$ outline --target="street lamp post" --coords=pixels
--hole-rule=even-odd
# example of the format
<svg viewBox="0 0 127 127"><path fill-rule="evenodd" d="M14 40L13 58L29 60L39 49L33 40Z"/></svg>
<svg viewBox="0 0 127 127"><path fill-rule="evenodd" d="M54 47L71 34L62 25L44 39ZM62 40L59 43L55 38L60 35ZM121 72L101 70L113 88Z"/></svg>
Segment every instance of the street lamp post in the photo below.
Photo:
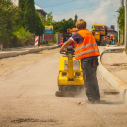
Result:
<svg viewBox="0 0 127 127"><path fill-rule="evenodd" d="M117 23L117 27L118 35L118 43L120 43L120 32L119 34L120 30L119 32L119 27Z"/></svg>

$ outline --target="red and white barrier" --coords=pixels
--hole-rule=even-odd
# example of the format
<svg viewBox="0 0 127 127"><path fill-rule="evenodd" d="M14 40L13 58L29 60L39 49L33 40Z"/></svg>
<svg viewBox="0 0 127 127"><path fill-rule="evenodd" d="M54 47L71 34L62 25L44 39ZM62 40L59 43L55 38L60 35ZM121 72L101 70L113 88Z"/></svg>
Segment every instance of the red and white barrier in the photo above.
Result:
<svg viewBox="0 0 127 127"><path fill-rule="evenodd" d="M35 36L35 46L37 47L38 46L39 36Z"/></svg>
<svg viewBox="0 0 127 127"><path fill-rule="evenodd" d="M60 42L60 46L64 45L63 44L63 37L62 37Z"/></svg>

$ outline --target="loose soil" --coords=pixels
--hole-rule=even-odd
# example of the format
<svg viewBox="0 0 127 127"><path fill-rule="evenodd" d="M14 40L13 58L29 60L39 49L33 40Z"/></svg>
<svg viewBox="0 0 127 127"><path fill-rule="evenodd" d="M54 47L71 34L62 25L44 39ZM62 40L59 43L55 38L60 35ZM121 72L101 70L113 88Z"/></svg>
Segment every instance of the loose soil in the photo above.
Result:
<svg viewBox="0 0 127 127"><path fill-rule="evenodd" d="M49 50L44 50L40 52L36 53L29 54L25 55L21 55L17 57L12 57L8 58L0 59L0 75L1 75L8 72L12 70L14 70L21 67L29 64L34 62L35 61L40 59L43 58L53 55L58 52L59 52L59 48L55 49Z"/></svg>

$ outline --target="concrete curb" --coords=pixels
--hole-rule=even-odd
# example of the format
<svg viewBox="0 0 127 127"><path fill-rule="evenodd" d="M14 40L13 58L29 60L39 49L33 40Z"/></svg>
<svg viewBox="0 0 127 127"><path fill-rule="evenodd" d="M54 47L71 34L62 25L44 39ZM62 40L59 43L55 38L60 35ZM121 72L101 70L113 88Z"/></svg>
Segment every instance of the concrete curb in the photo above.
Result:
<svg viewBox="0 0 127 127"><path fill-rule="evenodd" d="M101 54L99 58L99 62L98 71L97 69L98 73L102 79L106 81L113 87L120 92L120 93L122 100L126 102L127 100L127 84L126 84L119 79L113 75L101 64L101 58L103 53L104 55L105 50L101 51ZM105 49L108 50L112 50L117 49L117 50L121 49L119 50L123 49L123 47L121 48L115 48Z"/></svg>
<svg viewBox="0 0 127 127"><path fill-rule="evenodd" d="M58 48L59 46L60 45L56 45L54 46L50 46L42 47L28 48L23 49L19 51L15 50L17 51L12 50L14 51L4 51L0 52L0 59L5 58L11 57L15 57L20 55L24 55L29 53L33 53L40 52L40 51L48 49L48 50L51 49Z"/></svg>

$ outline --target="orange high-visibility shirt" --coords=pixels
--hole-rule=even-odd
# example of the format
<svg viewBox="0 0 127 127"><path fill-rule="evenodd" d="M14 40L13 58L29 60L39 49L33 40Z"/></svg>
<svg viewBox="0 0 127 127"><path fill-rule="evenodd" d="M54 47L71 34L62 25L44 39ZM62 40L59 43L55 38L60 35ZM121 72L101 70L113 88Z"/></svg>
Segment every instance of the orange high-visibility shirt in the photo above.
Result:
<svg viewBox="0 0 127 127"><path fill-rule="evenodd" d="M83 38L83 42L80 44L76 43L75 46L75 56L76 60L77 60L89 57L95 56L99 56L100 54L97 44L94 37L90 31L86 29L82 29L84 30L79 30L77 33Z"/></svg>

